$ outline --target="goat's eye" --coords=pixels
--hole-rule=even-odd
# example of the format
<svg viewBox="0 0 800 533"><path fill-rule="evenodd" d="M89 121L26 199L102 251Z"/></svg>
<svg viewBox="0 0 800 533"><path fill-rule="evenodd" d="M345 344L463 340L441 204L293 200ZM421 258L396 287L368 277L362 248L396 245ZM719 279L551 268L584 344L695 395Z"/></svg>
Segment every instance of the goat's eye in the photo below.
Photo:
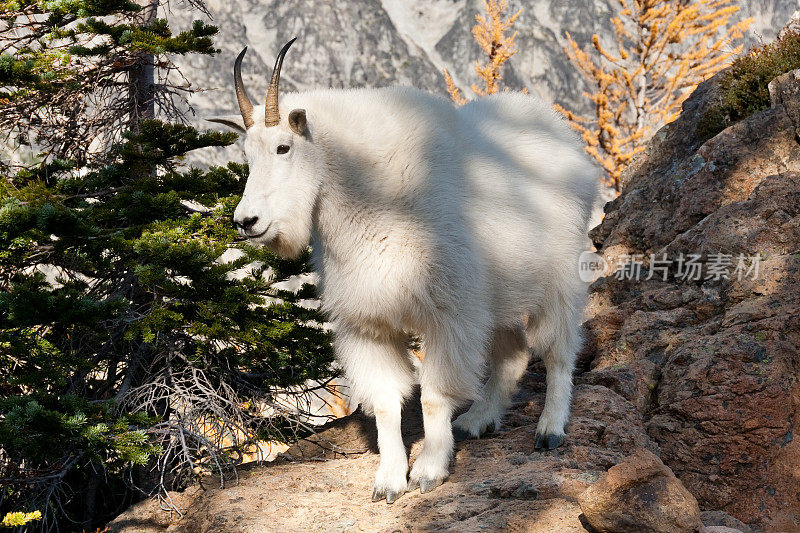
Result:
<svg viewBox="0 0 800 533"><path fill-rule="evenodd" d="M277 148L277 154L285 154L289 152L290 148L288 145L279 145Z"/></svg>

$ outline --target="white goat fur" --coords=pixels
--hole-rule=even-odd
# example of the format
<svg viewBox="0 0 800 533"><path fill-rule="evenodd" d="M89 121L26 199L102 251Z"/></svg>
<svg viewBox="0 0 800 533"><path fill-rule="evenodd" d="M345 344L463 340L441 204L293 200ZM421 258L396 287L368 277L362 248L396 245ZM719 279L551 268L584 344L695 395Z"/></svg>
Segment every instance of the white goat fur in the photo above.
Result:
<svg viewBox="0 0 800 533"><path fill-rule="evenodd" d="M269 129L260 120L248 130L245 145L251 172L235 218L259 217L252 234L265 233L255 240L288 257L300 253L311 241L315 266L319 275L322 305L335 327L335 350L352 387L352 396L376 418L381 459L375 482L375 500L387 495L388 502L420 483L424 492L446 480L453 449L452 414L462 401L475 400L472 406L454 425L475 436L498 423L528 362L528 347L543 358L547 371L546 403L536 433L561 441L569 414L575 354L580 344L579 323L586 290L578 275L578 255L585 248L587 224L596 193L597 174L569 126L549 107L531 96L514 93L495 94L456 108L448 100L409 88L366 90L325 90L281 95L282 123ZM408 458L400 433L401 406L417 379L407 349L409 334L420 335L425 356L419 372L425 431L424 447L407 480ZM305 135L294 134L287 123L288 111L305 108L308 123ZM280 143L291 147L289 154L275 154ZM254 109L255 117L263 117L263 106ZM491 372L483 384L486 362Z"/></svg>

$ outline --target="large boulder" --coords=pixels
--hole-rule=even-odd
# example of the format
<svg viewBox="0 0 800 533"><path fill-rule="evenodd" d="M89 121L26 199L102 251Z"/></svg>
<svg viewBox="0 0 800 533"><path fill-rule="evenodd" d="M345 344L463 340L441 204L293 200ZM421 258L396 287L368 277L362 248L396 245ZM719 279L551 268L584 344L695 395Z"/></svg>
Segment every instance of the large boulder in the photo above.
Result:
<svg viewBox="0 0 800 533"><path fill-rule="evenodd" d="M588 523L597 531L612 533L693 533L703 526L697 501L675 476L671 470L663 464L659 458L647 449L640 449L611 468L580 496L578 501Z"/></svg>

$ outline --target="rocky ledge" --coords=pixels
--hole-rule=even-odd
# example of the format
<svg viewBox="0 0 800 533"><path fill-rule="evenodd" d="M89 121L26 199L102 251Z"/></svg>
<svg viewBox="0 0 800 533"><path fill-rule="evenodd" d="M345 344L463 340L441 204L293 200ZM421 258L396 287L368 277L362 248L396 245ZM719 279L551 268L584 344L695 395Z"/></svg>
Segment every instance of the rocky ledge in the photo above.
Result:
<svg viewBox="0 0 800 533"><path fill-rule="evenodd" d="M376 467L374 423L358 413L331 423L312 439L297 444L273 464L241 470L239 483L224 489L204 485L171 495L182 515L161 511L153 500L137 504L110 524L113 531L420 531L665 531L800 531L800 440L793 436L800 423L800 290L800 82L793 72L772 83L773 105L704 142L696 136L696 123L716 94L716 78L702 84L684 106L681 117L658 133L644 156L628 170L622 195L606 207L605 221L590 234L605 260L642 257L641 275L608 275L592 283L586 328L587 342L576 373L573 412L565 444L555 451L534 451L535 424L544 402L544 370L540 361L533 360L502 429L481 439L459 442L449 481L429 494L409 493L392 505L370 502L372 475ZM419 453L421 430L418 399L407 405L404 432L413 458ZM664 281L661 270L649 269L651 253L671 261ZM696 253L702 275L687 277L684 260ZM720 261L726 263L728 278L713 273ZM742 257L748 258L741 272L734 271Z"/></svg>

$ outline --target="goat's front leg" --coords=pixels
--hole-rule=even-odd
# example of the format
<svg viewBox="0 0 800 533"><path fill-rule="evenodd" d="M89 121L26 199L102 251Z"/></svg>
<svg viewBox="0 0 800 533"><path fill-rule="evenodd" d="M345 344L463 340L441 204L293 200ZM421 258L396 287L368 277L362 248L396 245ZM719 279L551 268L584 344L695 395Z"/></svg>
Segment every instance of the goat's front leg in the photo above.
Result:
<svg viewBox="0 0 800 533"><path fill-rule="evenodd" d="M456 406L454 399L431 387L422 386L421 399L425 437L422 451L415 461L410 475L409 490L413 490L419 487L421 493L425 493L431 491L449 477L449 464L453 454L454 440L451 423L451 417Z"/></svg>
<svg viewBox="0 0 800 533"><path fill-rule="evenodd" d="M413 368L408 357L406 339L403 335L390 335L374 337L364 335L341 327L336 336L336 352L351 386L351 396L361 404L363 410L375 416L378 433L378 446L380 454L380 464L376 473L372 498L374 502L384 499L391 504L406 492L407 484L408 458L401 432L401 410L404 399L410 392L414 382Z"/></svg>
<svg viewBox="0 0 800 533"><path fill-rule="evenodd" d="M401 414L402 398L379 397L374 399L373 408L378 434L378 444L380 455L380 462L375 478L372 496L372 500L376 502L385 498L388 504L392 503L405 493L407 486L408 459L401 432Z"/></svg>

